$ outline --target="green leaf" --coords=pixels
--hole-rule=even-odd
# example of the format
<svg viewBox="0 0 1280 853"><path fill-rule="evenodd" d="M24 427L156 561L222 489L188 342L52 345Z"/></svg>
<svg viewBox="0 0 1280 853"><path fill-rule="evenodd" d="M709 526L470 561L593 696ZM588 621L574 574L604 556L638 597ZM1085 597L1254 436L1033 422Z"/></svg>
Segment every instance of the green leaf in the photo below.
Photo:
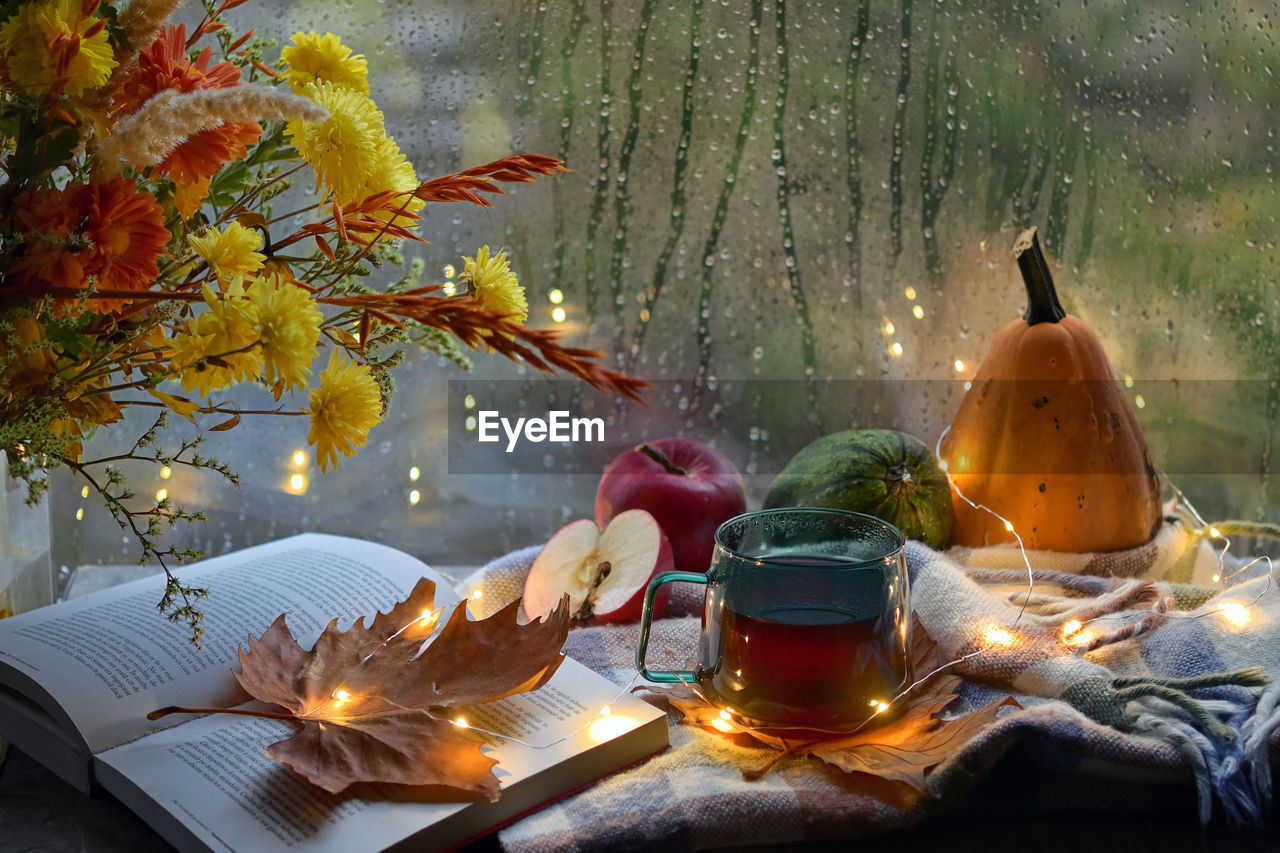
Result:
<svg viewBox="0 0 1280 853"><path fill-rule="evenodd" d="M232 203L241 195L251 179L247 163L242 160L235 162L220 170L211 182L209 195L214 204L221 206L226 206Z"/></svg>
<svg viewBox="0 0 1280 853"><path fill-rule="evenodd" d="M110 39L115 44L126 54L132 54L137 52L131 43L125 30L119 22L117 9L109 3L99 4L97 15L106 21L106 25Z"/></svg>
<svg viewBox="0 0 1280 853"><path fill-rule="evenodd" d="M78 126L59 123L46 133L43 116L36 114L26 114L20 123L18 129L11 134L17 146L6 162L6 167L10 174L18 176L34 183L69 159L81 139Z"/></svg>
<svg viewBox="0 0 1280 853"><path fill-rule="evenodd" d="M45 331L49 339L56 344L73 359L79 359L94 343L93 336L82 334L74 329L57 324L48 324Z"/></svg>
<svg viewBox="0 0 1280 853"><path fill-rule="evenodd" d="M286 123L278 121L267 123L265 132L246 157L245 162L251 165L260 165L272 162L287 161L295 161L299 159L299 155L296 149L285 141L285 133Z"/></svg>

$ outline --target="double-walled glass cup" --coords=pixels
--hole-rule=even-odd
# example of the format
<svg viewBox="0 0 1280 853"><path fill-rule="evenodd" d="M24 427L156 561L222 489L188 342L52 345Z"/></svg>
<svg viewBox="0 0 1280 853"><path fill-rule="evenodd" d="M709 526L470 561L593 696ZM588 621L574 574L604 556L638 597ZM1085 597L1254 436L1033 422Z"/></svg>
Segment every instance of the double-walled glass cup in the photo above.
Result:
<svg viewBox="0 0 1280 853"><path fill-rule="evenodd" d="M767 730L819 733L849 731L885 711L890 700L910 683L908 578L903 554L904 536L892 525L866 514L822 508L787 508L748 513L728 520L716 532L712 565L705 575L674 571L657 577L648 586L636 664L649 681L695 683L702 694L750 725ZM696 671L670 671L650 669L645 662L654 595L660 587L676 581L707 584Z"/></svg>

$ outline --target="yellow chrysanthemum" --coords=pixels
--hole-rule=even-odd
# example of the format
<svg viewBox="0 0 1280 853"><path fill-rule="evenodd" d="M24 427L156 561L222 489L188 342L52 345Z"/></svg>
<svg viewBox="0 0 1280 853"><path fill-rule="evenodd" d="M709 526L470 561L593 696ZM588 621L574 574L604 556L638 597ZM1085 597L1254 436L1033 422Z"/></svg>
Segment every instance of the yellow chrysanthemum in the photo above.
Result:
<svg viewBox="0 0 1280 853"><path fill-rule="evenodd" d="M464 256L464 268L459 280L470 285L473 296L484 308L510 315L510 319L523 322L528 318L528 307L524 290L510 266L505 251L492 255L487 244L479 250L475 258Z"/></svg>
<svg viewBox="0 0 1280 853"><path fill-rule="evenodd" d="M262 239L260 233L233 221L223 231L211 226L200 236L187 236L188 243L198 256L203 259L217 276L220 282L224 282L237 275L248 276L259 270L265 261L265 256L255 250L261 245Z"/></svg>
<svg viewBox="0 0 1280 853"><path fill-rule="evenodd" d="M208 310L189 320L186 333L177 333L171 341L172 352L171 363L182 370L180 378L184 389L207 396L213 391L257 376L262 368L261 348L253 345L258 341L258 331L245 310L249 306L240 278L232 280L221 298L207 285L202 289Z"/></svg>
<svg viewBox="0 0 1280 853"><path fill-rule="evenodd" d="M10 81L24 94L32 95L48 91L61 81L61 91L73 97L105 84L116 63L105 26L91 35L85 34L100 21L93 14L85 14L81 0L48 0L29 3L0 25L0 60Z"/></svg>
<svg viewBox="0 0 1280 853"><path fill-rule="evenodd" d="M328 117L319 121L296 119L287 122L286 132L304 160L311 165L317 176L317 191L323 185L339 204L346 204L364 197L363 189L379 166L378 160L386 137L382 113L370 99L353 90L339 88L328 82L306 84L304 93L328 112Z"/></svg>
<svg viewBox="0 0 1280 853"><path fill-rule="evenodd" d="M305 95L307 84L315 82L328 82L339 88L354 90L365 96L369 95L366 60L363 55L352 55L351 49L342 44L338 36L331 33L320 35L313 31L305 34L300 32L293 34L292 43L281 50L281 61L286 66L285 79L295 93Z"/></svg>
<svg viewBox="0 0 1280 853"><path fill-rule="evenodd" d="M264 365L264 380L273 385L273 392L278 400L283 390L306 385L310 366L318 351L318 338L323 317L308 292L278 275L268 275L257 278L247 290L248 314L258 333Z"/></svg>
<svg viewBox="0 0 1280 853"><path fill-rule="evenodd" d="M375 166L359 195L364 198L383 191L390 191L398 194L411 192L418 186L419 182L412 163L408 161L392 138L388 137L380 144ZM373 217L408 227L426 204L423 200L411 195L397 195L388 209L381 209L373 212ZM401 214L402 209L408 215Z"/></svg>
<svg viewBox="0 0 1280 853"><path fill-rule="evenodd" d="M336 468L338 450L348 456L354 455L365 442L369 432L381 419L381 399L378 387L371 375L368 366L348 359L335 351L331 356L329 364L321 374L319 385L310 392L310 427L307 438L308 442L316 447L316 457L323 473L331 463Z"/></svg>

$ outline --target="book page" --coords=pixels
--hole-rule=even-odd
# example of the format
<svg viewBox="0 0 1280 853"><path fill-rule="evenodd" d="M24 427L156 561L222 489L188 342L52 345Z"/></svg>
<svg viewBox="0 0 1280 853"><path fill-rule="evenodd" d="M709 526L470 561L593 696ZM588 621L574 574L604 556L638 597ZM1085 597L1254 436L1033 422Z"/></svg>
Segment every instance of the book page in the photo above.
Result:
<svg viewBox="0 0 1280 853"><path fill-rule="evenodd" d="M456 603L460 597L423 563L408 555L377 543L320 534L305 534L204 561L178 570L184 583L209 588L209 595L198 603L205 612L203 649L192 647L188 628L168 622L156 609L164 579L152 577L0 621L0 661L48 692L74 724L94 753L176 722L168 719L153 724L145 720L146 713L167 705L224 707L247 700L233 676L239 644L261 635L280 613L287 613L287 625L304 648L312 645L330 619L337 618L344 629L356 619L386 609L406 596L421 576L437 580L436 605ZM31 684L0 667L0 678L21 689Z"/></svg>
<svg viewBox="0 0 1280 853"><path fill-rule="evenodd" d="M280 720L209 715L109 751L98 757L98 777L106 787L181 848L193 840L214 850L324 851L381 850L429 826L433 829L424 842L427 850L455 844L602 775L661 749L668 743L664 713L631 695L618 696L619 688L572 660L566 660L551 681L538 691L467 710L471 724L489 723L529 742L530 746L485 736L504 793L497 803L459 799L460 795L440 795L432 802L409 801L395 786L362 785L357 794L331 795L263 756L265 746L290 736L296 728ZM596 712L611 702L611 714L602 718ZM599 718L612 721L602 728L593 723Z"/></svg>

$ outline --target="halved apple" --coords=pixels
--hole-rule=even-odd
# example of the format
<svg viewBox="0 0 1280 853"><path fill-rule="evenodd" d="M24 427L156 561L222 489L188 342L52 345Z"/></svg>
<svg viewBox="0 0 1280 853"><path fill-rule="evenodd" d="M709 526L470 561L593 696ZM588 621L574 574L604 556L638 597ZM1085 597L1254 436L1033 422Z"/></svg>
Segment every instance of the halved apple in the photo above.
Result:
<svg viewBox="0 0 1280 853"><path fill-rule="evenodd" d="M526 580L523 600L526 613L532 618L543 618L553 610L566 592L570 598L571 613L576 620L609 623L636 621L641 616L645 591L651 577L674 568L670 542L652 515L643 510L629 510L614 517L603 531L589 518L571 522L552 536L535 559ZM654 603L654 618L660 617L665 610L670 586L661 589Z"/></svg>

